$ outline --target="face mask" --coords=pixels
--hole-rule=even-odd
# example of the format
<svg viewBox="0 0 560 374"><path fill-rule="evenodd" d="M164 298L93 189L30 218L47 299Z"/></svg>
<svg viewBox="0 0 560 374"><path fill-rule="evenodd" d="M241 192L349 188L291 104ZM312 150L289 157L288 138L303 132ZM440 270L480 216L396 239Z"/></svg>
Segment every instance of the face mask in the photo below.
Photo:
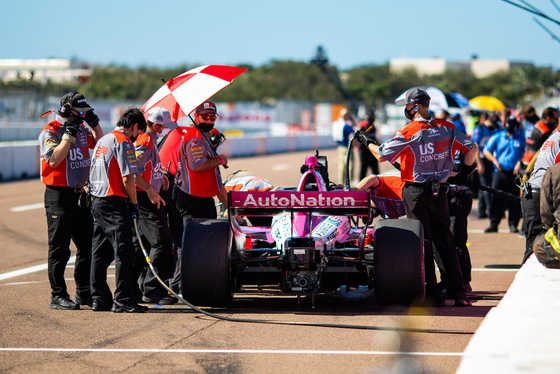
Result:
<svg viewBox="0 0 560 374"><path fill-rule="evenodd" d="M414 107L409 111L408 112L405 106L404 111L405 115L408 120L412 121L416 112L414 109Z"/></svg>
<svg viewBox="0 0 560 374"><path fill-rule="evenodd" d="M169 128L165 128L159 133L158 134L158 138L160 138L160 139L166 136L171 130Z"/></svg>
<svg viewBox="0 0 560 374"><path fill-rule="evenodd" d="M514 134L516 130L517 126L516 124L507 123L505 127L508 134Z"/></svg>
<svg viewBox="0 0 560 374"><path fill-rule="evenodd" d="M215 124L209 123L200 123L196 126L198 126L200 130L205 132L209 132L213 129L214 125Z"/></svg>

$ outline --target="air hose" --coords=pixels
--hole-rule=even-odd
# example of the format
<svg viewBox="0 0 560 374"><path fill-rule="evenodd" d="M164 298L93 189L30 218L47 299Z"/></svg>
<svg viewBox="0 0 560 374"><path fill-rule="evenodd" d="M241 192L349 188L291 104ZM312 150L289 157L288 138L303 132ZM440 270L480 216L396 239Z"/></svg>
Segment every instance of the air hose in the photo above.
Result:
<svg viewBox="0 0 560 374"><path fill-rule="evenodd" d="M357 325L317 323L290 321L265 320L255 319L235 318L223 316L208 312L192 304L176 293L169 287L165 283L159 276L154 268L150 258L142 242L138 226L138 219L134 216L133 223L136 235L142 251L150 270L162 286L171 294L188 307L197 312L215 319L233 322L269 324L297 326L320 327L369 330L415 333L453 334L470 335L474 334L474 331L438 329L405 328L397 327Z"/></svg>

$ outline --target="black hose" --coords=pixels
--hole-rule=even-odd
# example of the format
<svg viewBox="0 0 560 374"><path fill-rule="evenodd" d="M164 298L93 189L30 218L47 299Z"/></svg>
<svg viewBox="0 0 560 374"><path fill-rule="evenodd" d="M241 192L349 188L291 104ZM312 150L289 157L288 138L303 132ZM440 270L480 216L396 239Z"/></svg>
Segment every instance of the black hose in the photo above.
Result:
<svg viewBox="0 0 560 374"><path fill-rule="evenodd" d="M407 332L446 334L454 334L473 335L473 331L450 330L440 329L403 328L397 327L371 326L321 323L297 322L287 321L265 320L227 317L208 312L195 306L176 293L166 285L156 272L143 244L139 233L138 222L137 218L133 218L134 228L143 253L150 269L156 278L165 289L171 294L184 304L193 310L212 318L226 321L235 322L271 324L296 326L323 327L351 329L373 330L382 331Z"/></svg>

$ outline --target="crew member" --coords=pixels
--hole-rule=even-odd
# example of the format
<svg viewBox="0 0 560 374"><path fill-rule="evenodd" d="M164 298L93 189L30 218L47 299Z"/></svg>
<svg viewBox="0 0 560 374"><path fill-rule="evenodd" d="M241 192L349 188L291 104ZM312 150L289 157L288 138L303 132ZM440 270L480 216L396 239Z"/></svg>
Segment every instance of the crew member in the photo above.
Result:
<svg viewBox="0 0 560 374"><path fill-rule="evenodd" d="M93 230L93 221L90 210L86 202L86 195L83 189L87 181L90 164L90 156L89 151L103 135L99 119L82 94L71 90L60 99L60 109L54 120L44 127L39 137L41 160L41 180L46 185L44 197L48 229L48 273L52 296L50 309L79 309L80 305L91 305L91 296L89 283L91 258L91 242ZM71 238L77 249L74 274L76 286L76 296L74 301L70 300L64 278L65 269L71 253L69 248ZM85 119L91 131L82 124Z"/></svg>
<svg viewBox="0 0 560 374"><path fill-rule="evenodd" d="M120 117L115 130L101 138L94 149L90 175L92 202L92 211L94 219L94 232L92 249L91 288L93 301L92 310L99 311L127 312L132 313L145 312L147 308L138 304L135 294L135 281L133 272L135 253L132 237L133 220L138 217L138 206L136 185L146 191L150 202L159 208L163 201L153 186L148 183L142 178L135 178L138 171L133 142L138 135L139 130L146 130L146 122L143 114L138 108L130 108ZM115 273L116 287L113 299L107 280L107 267L115 260Z"/></svg>
<svg viewBox="0 0 560 374"><path fill-rule="evenodd" d="M526 138L525 151L523 157L516 167L517 173L518 175L520 169L524 171L527 167L536 153L552 133L558 126L559 120L559 113L556 108L548 107L543 110L541 118L533 127L530 136Z"/></svg>
<svg viewBox="0 0 560 374"><path fill-rule="evenodd" d="M430 96L423 89L413 88L408 90L403 98L395 100L397 105L405 105L405 116L412 122L399 130L393 138L378 146L369 141L364 132L358 132L358 141L365 142L372 153L381 161L389 161L394 164L400 158L401 177L405 184L403 188L403 199L407 217L417 219L422 223L424 230L424 254L427 304L446 305L438 288L435 269L433 244L440 250L440 256L449 276L448 281L449 293L455 300L455 306L470 306L463 285L463 279L450 228L450 219L446 192L447 188L446 182L453 170L455 151L462 151L465 155L465 165L473 167L477 150L476 145L463 133L457 130L452 123L431 117L429 113Z"/></svg>
<svg viewBox="0 0 560 374"><path fill-rule="evenodd" d="M146 191L137 186L137 195L139 210L138 224L150 245L149 256L153 266L160 278L165 281L169 279L172 274L172 238L166 214L162 206L158 207L151 202ZM165 129L174 130L179 126L172 121L169 111L162 107L154 107L148 111L147 130L138 136L135 143L135 148L138 172L142 174L136 178L142 178L158 192L168 189L169 185L168 179L163 173L162 167L156 143L159 134ZM164 305L176 304L177 298L169 296L152 271L148 271L143 279L142 302Z"/></svg>
<svg viewBox="0 0 560 374"><path fill-rule="evenodd" d="M541 187L543 178L548 169L552 166L560 162L560 132L556 131L544 142L539 151L531 174L528 180L523 184L521 200L521 207L524 223L523 227L526 241L526 245L522 263L524 263L533 252L533 245L537 236L546 230L541 217L540 209Z"/></svg>
<svg viewBox="0 0 560 374"><path fill-rule="evenodd" d="M180 145L189 128L180 126L175 129L170 131L158 141L158 145L159 153L164 173L167 177L169 182L169 189L161 191L161 195L165 202L165 208L173 240L173 248L172 255L174 272L169 282L170 288L177 294L181 294L181 252L183 228L183 223L181 215L178 211L173 198L173 191L175 191L175 182L179 159Z"/></svg>
<svg viewBox="0 0 560 374"><path fill-rule="evenodd" d="M218 154L210 141L211 133L218 115L215 104L207 100L196 108L194 115L194 126L189 129L180 146L180 154L176 179L177 191L176 189L175 203L179 212L183 218L184 225L191 218L218 218L214 200L216 196L227 207L227 193L222 181L219 166L227 166L227 157L223 154Z"/></svg>

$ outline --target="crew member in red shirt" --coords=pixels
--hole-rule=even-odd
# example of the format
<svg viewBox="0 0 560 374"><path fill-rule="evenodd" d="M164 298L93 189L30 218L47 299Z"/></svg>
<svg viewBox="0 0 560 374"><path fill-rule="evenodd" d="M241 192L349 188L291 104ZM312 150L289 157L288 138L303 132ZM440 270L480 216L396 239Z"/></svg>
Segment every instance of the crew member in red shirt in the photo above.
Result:
<svg viewBox="0 0 560 374"><path fill-rule="evenodd" d="M138 136L139 130L146 130L146 122L143 114L138 108L130 108L120 117L116 129L101 138L94 149L90 175L92 202L92 211L94 219L94 231L92 248L91 289L93 301L92 310L135 313L147 311L146 307L139 305L135 293L136 286L133 272L135 253L132 237L133 220L138 217L138 206L136 185L146 191L150 202L159 208L163 201L153 186L140 177L136 178L138 172L134 146L132 142ZM115 260L115 274L116 286L114 298L107 283L107 267Z"/></svg>
<svg viewBox="0 0 560 374"><path fill-rule="evenodd" d="M89 151L103 135L99 119L82 94L72 90L62 97L56 119L44 127L39 136L39 142L41 158L41 180L46 185L44 197L48 229L48 273L52 296L50 309L79 309L79 305L88 305L92 303L89 283L91 258L91 242L93 230L93 221L83 188L87 181L90 164L90 156ZM74 301L70 300L64 278L65 269L71 253L69 248L71 238L77 249L74 274L76 285L76 296ZM91 131L83 125L83 121L87 122Z"/></svg>
<svg viewBox="0 0 560 374"><path fill-rule="evenodd" d="M210 141L211 133L217 118L216 106L213 102L206 101L196 108L194 115L194 126L190 128L181 143L178 171L176 182L178 187L175 202L179 212L183 218L184 223L193 218L216 218L217 214L214 200L215 196L225 205L227 205L227 193L222 181L219 166L227 166L227 157L223 154L217 154L213 145Z"/></svg>

